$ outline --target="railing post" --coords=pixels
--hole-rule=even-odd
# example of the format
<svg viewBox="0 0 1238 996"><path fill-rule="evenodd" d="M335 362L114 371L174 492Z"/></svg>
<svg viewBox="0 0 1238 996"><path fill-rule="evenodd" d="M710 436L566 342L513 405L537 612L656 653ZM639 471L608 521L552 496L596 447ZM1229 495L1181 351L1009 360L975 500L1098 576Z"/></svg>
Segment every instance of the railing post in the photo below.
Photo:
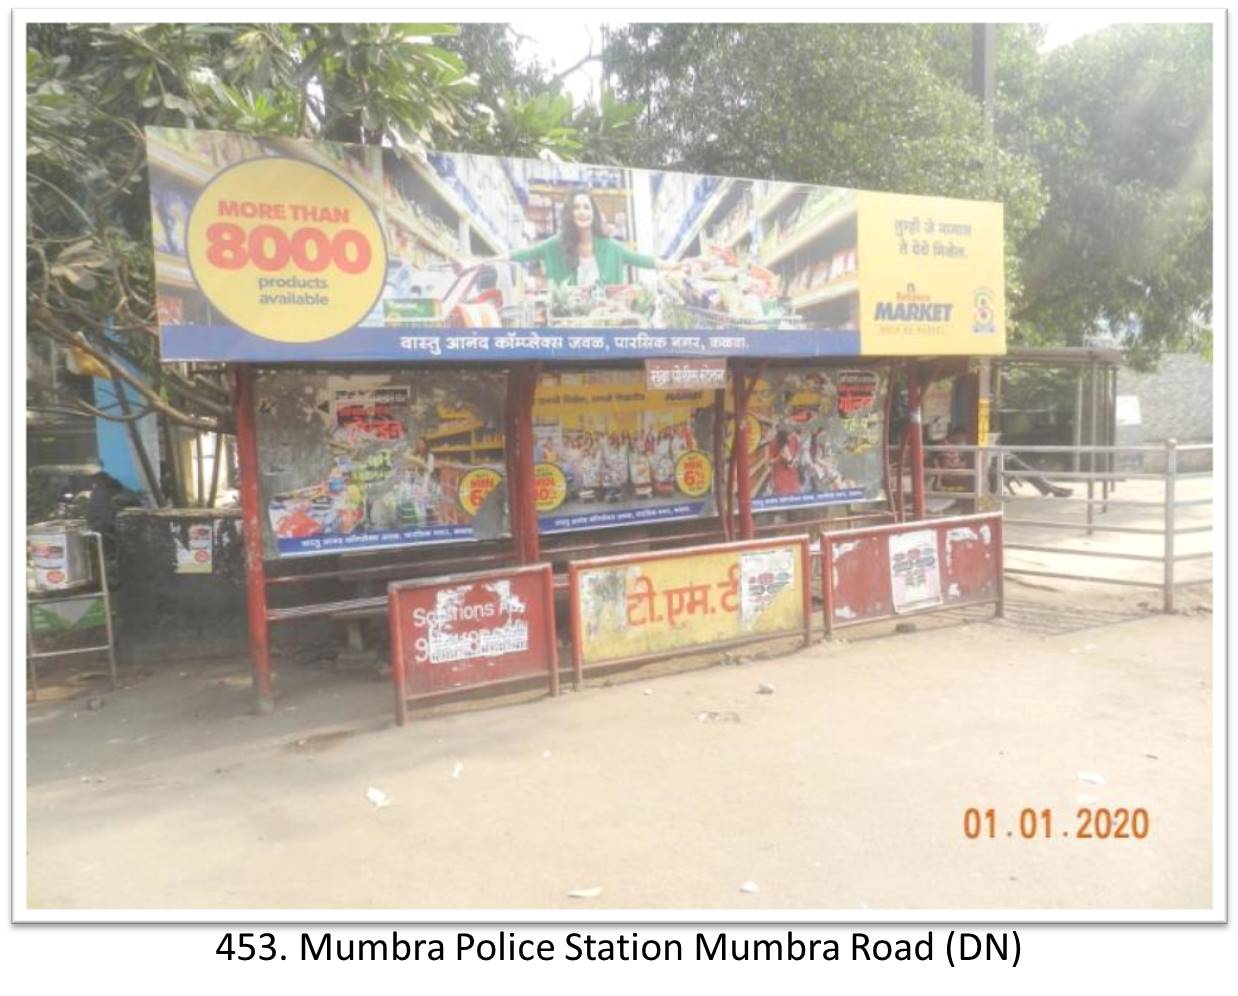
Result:
<svg viewBox="0 0 1238 996"><path fill-rule="evenodd" d="M1177 462L1176 439L1171 438L1166 441L1165 448L1164 573L1164 612L1169 613L1175 612L1174 585L1175 551L1175 501Z"/></svg>
<svg viewBox="0 0 1238 996"><path fill-rule="evenodd" d="M983 466L986 457L984 448L978 446L974 452L973 465L973 488L974 492L973 513L978 514L982 511L982 504L984 492L984 485Z"/></svg>

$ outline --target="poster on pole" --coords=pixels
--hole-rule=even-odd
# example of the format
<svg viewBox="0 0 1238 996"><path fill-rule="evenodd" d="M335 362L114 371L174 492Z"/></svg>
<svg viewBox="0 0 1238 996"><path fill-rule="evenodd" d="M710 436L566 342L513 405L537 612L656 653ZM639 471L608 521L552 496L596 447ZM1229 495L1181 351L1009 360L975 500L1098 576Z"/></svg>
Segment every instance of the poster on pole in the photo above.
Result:
<svg viewBox="0 0 1238 996"><path fill-rule="evenodd" d="M862 191L849 188L501 157L430 152L154 126L146 131L162 359L241 362L502 361L516 359L608 359L1000 354L1005 350L1002 204Z"/></svg>

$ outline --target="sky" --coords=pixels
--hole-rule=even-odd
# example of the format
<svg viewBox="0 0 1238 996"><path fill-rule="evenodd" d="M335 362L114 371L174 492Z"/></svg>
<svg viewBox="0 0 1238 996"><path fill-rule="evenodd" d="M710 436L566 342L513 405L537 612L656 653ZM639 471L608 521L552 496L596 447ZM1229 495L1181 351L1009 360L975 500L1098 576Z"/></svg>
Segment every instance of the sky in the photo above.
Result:
<svg viewBox="0 0 1238 996"><path fill-rule="evenodd" d="M558 71L564 70L591 52L598 53L601 46L600 21L585 23L580 20L565 21L560 11L553 19L513 22L514 31L526 38L519 50L521 55L530 61L535 59L543 65ZM1042 20L1048 27L1044 48L1050 50L1119 21L1111 17L1080 17L1066 19ZM589 63L566 78L564 82L577 103L595 99L600 85L600 66L596 63Z"/></svg>

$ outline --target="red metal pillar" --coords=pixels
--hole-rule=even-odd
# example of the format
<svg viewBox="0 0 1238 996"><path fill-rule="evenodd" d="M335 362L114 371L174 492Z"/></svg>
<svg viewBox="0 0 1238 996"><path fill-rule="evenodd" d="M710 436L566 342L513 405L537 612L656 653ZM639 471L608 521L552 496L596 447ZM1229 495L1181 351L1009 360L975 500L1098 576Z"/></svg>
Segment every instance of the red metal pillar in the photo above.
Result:
<svg viewBox="0 0 1238 996"><path fill-rule="evenodd" d="M540 541L536 502L535 464L533 459L534 443L532 424L532 414L536 389L540 377L541 363L532 363L526 368L524 389L518 414L518 426L521 437L520 464L524 497L524 563L529 564L537 563L540 558Z"/></svg>
<svg viewBox="0 0 1238 996"><path fill-rule="evenodd" d="M922 391L917 362L913 360L908 362L907 372L908 380L908 422L907 431L910 435L910 447L913 505L913 515L915 520L923 520L926 516L922 416Z"/></svg>
<svg viewBox="0 0 1238 996"><path fill-rule="evenodd" d="M273 712L264 565L258 478L259 474L255 425L254 381L252 367L243 363L235 367L235 414L246 573L249 644L256 712L266 715Z"/></svg>
<svg viewBox="0 0 1238 996"><path fill-rule="evenodd" d="M734 368L735 424L733 459L736 470L737 500L739 516L739 537L746 540L753 538L753 526L751 508L751 490L748 433L746 424L749 384L746 374L746 363L737 363Z"/></svg>
<svg viewBox="0 0 1238 996"><path fill-rule="evenodd" d="M533 455L532 411L535 392L540 372L540 363L515 366L509 370L506 413L505 446L507 452L508 496L511 525L517 561L522 564L536 563L540 558L540 542L537 517Z"/></svg>
<svg viewBox="0 0 1238 996"><path fill-rule="evenodd" d="M712 440L714 467L713 485L715 494L715 502L722 527L723 539L729 541L731 532L730 513L730 484L729 465L725 445L725 390L716 390L714 394Z"/></svg>

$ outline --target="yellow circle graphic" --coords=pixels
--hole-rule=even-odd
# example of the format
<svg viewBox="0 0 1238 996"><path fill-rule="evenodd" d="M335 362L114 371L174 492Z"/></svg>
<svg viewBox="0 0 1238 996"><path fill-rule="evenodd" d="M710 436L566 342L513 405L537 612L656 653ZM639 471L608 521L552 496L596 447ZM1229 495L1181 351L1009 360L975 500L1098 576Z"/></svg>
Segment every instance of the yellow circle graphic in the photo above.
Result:
<svg viewBox="0 0 1238 996"><path fill-rule="evenodd" d="M458 491L458 497L461 507L471 516L475 516L490 493L502 482L502 475L490 468L477 468L466 472L460 480Z"/></svg>
<svg viewBox="0 0 1238 996"><path fill-rule="evenodd" d="M690 497L700 497L710 492L713 481L713 471L711 459L701 450L689 450L680 455L675 464L675 478L678 491Z"/></svg>
<svg viewBox="0 0 1238 996"><path fill-rule="evenodd" d="M557 508L564 502L567 492L567 481L564 473L558 466L548 463L540 463L535 466L534 475L536 507L539 512L550 512Z"/></svg>
<svg viewBox="0 0 1238 996"><path fill-rule="evenodd" d="M251 333L279 342L304 343L326 339L357 325L376 305L386 280L387 252L381 225L370 206L350 183L326 168L294 159L270 157L242 162L218 174L201 192L189 217L186 240L188 261L195 281L212 306L230 322Z"/></svg>

